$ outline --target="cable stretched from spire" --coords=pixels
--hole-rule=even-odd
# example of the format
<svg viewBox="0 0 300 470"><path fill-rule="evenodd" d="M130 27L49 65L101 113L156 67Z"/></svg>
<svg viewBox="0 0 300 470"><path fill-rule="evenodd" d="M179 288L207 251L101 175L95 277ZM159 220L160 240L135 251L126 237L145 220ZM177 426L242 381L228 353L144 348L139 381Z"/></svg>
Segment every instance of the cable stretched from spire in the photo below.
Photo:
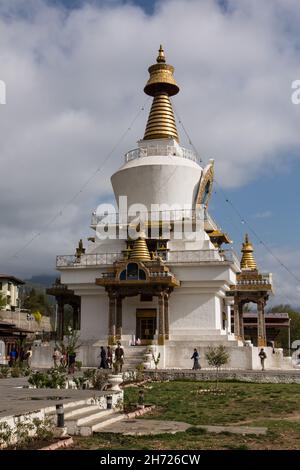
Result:
<svg viewBox="0 0 300 470"><path fill-rule="evenodd" d="M47 229L61 216L62 216L67 207L74 202L77 198L84 190L88 185L103 169L106 163L124 139L141 114L144 110L146 105L150 98L147 98L135 116L130 123L128 128L122 133L120 137L104 159L102 163L91 175L82 185L78 191L67 201L65 203L59 211L37 232L23 245L11 255L3 260L8 261L13 258L17 258L19 254L23 252L26 248L32 244L34 240L41 236L43 232Z"/></svg>
<svg viewBox="0 0 300 470"><path fill-rule="evenodd" d="M241 214L229 197L227 195L218 181L215 178L214 180L225 200L231 207L240 219L241 223L247 225L248 229L254 236L258 240L259 244L261 244L283 269L285 269L300 285L300 278L284 263L282 261L269 247L260 237L257 232L256 232L248 221ZM187 138L189 143L192 147L195 153L199 155L197 150L190 137L183 124L182 120L179 115L174 105L173 104L174 111L177 118Z"/></svg>

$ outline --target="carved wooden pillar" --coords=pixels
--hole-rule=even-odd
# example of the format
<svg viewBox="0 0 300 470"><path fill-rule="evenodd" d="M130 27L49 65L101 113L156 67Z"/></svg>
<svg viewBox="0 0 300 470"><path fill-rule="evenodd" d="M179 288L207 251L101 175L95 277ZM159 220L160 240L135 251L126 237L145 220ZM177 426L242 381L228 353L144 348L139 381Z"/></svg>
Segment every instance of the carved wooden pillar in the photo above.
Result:
<svg viewBox="0 0 300 470"><path fill-rule="evenodd" d="M243 313L243 304L240 302L238 305L239 323L239 335L241 340L244 340L244 330Z"/></svg>
<svg viewBox="0 0 300 470"><path fill-rule="evenodd" d="M118 296L116 300L116 339L121 341L122 337L122 297Z"/></svg>
<svg viewBox="0 0 300 470"><path fill-rule="evenodd" d="M109 293L109 319L108 344L111 345L115 344L116 336L116 294L112 292L113 293Z"/></svg>
<svg viewBox="0 0 300 470"><path fill-rule="evenodd" d="M57 338L61 340L63 340L64 334L64 302L60 297L57 301L57 312L58 316L57 323Z"/></svg>
<svg viewBox="0 0 300 470"><path fill-rule="evenodd" d="M80 328L80 306L77 304L72 304L73 314L73 330L79 330Z"/></svg>
<svg viewBox="0 0 300 470"><path fill-rule="evenodd" d="M240 334L239 317L239 307L238 300L236 297L234 300L234 333L236 337L236 339L240 339Z"/></svg>
<svg viewBox="0 0 300 470"><path fill-rule="evenodd" d="M267 345L266 336L265 318L264 315L264 301L259 301L257 304L257 335L258 333L257 339L257 343L258 347L264 347Z"/></svg>
<svg viewBox="0 0 300 470"><path fill-rule="evenodd" d="M164 298L164 319L165 335L165 339L169 340L169 293L165 293Z"/></svg>
<svg viewBox="0 0 300 470"><path fill-rule="evenodd" d="M165 293L161 292L158 295L158 304L159 308L158 317L158 344L162 346L165 342L165 325L164 306L164 294Z"/></svg>

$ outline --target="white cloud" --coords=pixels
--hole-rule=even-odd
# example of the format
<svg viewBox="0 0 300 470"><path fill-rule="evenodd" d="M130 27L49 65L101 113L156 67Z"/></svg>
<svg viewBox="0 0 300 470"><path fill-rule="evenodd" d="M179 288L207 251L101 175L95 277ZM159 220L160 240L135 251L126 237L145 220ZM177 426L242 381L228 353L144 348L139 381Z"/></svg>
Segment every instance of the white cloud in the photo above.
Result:
<svg viewBox="0 0 300 470"><path fill-rule="evenodd" d="M264 272L273 272L274 295L270 296L270 305L283 304L288 304L300 308L300 268L299 264L300 254L300 250L294 250L286 246L273 245L271 248L272 253L278 258L284 266L280 266L278 262L271 253L266 252L266 250L261 247L255 247L255 256L259 269ZM285 268L287 267L289 271Z"/></svg>
<svg viewBox="0 0 300 470"><path fill-rule="evenodd" d="M0 239L2 269L24 274L44 272L53 268L55 253L72 252L78 239L88 237L89 212L103 199L112 197L109 176L121 165L123 153L132 148L143 133L147 115L145 111L101 172L81 195L47 231L47 235L35 241L16 262L10 263L4 260L44 226L81 186L106 157L145 99L142 89L148 77L147 67L154 62L159 43L164 44L168 61L176 67L175 75L182 91L173 100L194 143L204 158L216 158L217 179L226 187L237 187L253 179L258 175L287 164L286 151L300 149L300 135L299 131L300 107L291 104L291 82L300 77L298 32L300 24L300 11L297 0L253 0L232 0L227 14L213 0L191 1L178 0L158 2L154 15L149 17L138 7L106 1L103 7L87 3L84 8L67 13L62 9L49 7L41 0L0 0L1 79L7 84L7 104L0 107L1 142L0 147L1 178L0 201L1 220ZM178 124L184 144L183 132Z"/></svg>

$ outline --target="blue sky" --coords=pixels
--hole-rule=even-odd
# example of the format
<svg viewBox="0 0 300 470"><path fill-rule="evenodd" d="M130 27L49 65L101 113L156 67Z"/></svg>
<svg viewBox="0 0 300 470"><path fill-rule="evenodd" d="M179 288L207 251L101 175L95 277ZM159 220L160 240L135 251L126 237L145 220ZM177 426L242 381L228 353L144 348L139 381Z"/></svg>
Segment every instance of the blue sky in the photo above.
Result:
<svg viewBox="0 0 300 470"><path fill-rule="evenodd" d="M14 259L9 256L29 241L76 192L105 157L145 99L143 88L147 75L147 67L154 61L159 43L164 43L168 61L175 66L175 76L181 88L180 94L174 98L174 103L195 146L204 159L214 158L217 179L238 210L259 235L293 272L300 277L299 216L300 135L299 131L300 107L291 103L291 82L300 78L300 58L299 45L300 11L297 0L256 0L249 2L245 0L136 1L98 0L0 0L1 79L7 83L7 106L0 106L0 123L2 131L0 154L2 168L19 168L13 177L13 192L10 178L4 178L0 192L1 225L0 238L2 271L8 271L24 277L53 271L56 253L73 253L77 239L90 237L88 226L91 212L100 201L113 199L109 177L121 165L123 153L136 146L136 141L142 136L150 103L100 174L48 229ZM255 245L257 261L263 271L271 270L275 274L277 299L300 305L300 287L249 233ZM238 253L247 225L241 222L216 186L209 210L234 242L234 248ZM182 129L178 126L183 145L187 145Z"/></svg>
<svg viewBox="0 0 300 470"><path fill-rule="evenodd" d="M76 9L80 8L85 4L89 2L92 4L101 5L106 4L113 3L113 1L110 2L106 0L47 0L48 4L61 5L69 9ZM133 4L141 7L146 13L151 15L154 10L156 2L151 0L132 0L130 1L126 0L122 0L117 3L126 4Z"/></svg>

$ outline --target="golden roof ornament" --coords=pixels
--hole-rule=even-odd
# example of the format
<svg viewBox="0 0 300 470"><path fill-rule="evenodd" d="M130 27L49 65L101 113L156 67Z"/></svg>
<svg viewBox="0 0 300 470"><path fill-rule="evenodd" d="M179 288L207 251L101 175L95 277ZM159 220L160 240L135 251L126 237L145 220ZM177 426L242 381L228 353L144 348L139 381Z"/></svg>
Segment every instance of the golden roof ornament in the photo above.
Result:
<svg viewBox="0 0 300 470"><path fill-rule="evenodd" d="M242 248L241 253L242 251L241 268L243 270L257 270L257 267L256 262L254 258L253 251L253 246L251 242L249 240L248 234L245 234L245 240L242 246Z"/></svg>
<svg viewBox="0 0 300 470"><path fill-rule="evenodd" d="M150 261L151 257L149 252L145 238L141 237L139 237L139 238L135 240L134 244L129 256L129 259L143 261Z"/></svg>
<svg viewBox="0 0 300 470"><path fill-rule="evenodd" d="M156 60L157 60L157 63L161 63L161 62L165 63L165 56L164 51L162 45L160 45L159 52L158 56Z"/></svg>
<svg viewBox="0 0 300 470"><path fill-rule="evenodd" d="M76 249L76 257L79 258L80 258L81 255L85 253L85 247L84 249L82 239L80 239L78 245L78 247Z"/></svg>
<svg viewBox="0 0 300 470"><path fill-rule="evenodd" d="M174 67L166 63L165 54L161 44L159 51L156 64L150 66L148 70L150 74L150 77L143 91L150 96L154 97L145 131L144 140L157 139L175 139L179 141L173 109L169 97L175 95L179 92L179 88L173 76Z"/></svg>

